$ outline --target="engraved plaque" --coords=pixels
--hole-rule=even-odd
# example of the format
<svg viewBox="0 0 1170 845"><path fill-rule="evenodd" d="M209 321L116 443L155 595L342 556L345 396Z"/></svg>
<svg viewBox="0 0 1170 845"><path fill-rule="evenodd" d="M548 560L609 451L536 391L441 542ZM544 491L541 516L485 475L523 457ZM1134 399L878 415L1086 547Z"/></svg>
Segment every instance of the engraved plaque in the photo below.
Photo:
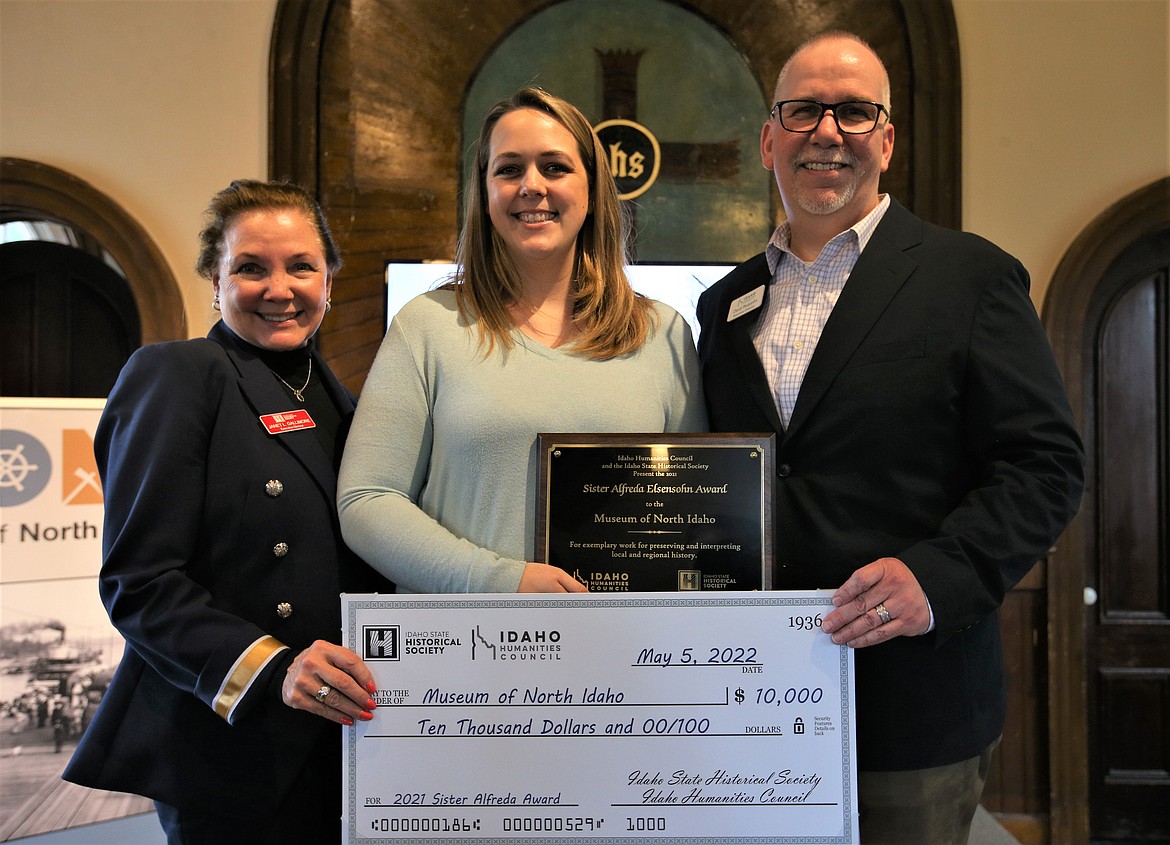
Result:
<svg viewBox="0 0 1170 845"><path fill-rule="evenodd" d="M758 590L771 588L771 489L774 435L770 434L539 434L540 457L536 547L537 560L563 568L594 591L659 591Z"/></svg>

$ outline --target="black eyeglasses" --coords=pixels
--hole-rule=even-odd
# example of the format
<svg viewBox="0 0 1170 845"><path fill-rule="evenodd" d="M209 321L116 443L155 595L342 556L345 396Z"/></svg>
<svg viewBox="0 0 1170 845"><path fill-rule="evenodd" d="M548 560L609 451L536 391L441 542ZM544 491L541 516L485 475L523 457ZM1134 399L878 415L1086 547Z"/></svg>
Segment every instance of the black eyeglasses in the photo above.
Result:
<svg viewBox="0 0 1170 845"><path fill-rule="evenodd" d="M889 110L880 103L864 101L848 101L830 104L808 99L777 101L770 112L771 116L778 117L782 128L793 133L811 133L819 126L827 110L831 112L840 132L844 134L867 134L875 129L883 112L889 117Z"/></svg>

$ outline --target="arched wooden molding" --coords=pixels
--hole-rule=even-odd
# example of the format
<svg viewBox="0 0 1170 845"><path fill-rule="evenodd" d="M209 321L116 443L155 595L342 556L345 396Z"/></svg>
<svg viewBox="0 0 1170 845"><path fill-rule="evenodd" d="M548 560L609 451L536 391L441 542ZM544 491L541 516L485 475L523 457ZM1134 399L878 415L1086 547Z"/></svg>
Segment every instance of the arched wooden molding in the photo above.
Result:
<svg viewBox="0 0 1170 845"><path fill-rule="evenodd" d="M144 344L186 338L183 298L178 284L166 260L150 235L121 205L80 178L49 165L20 158L4 157L0 162L0 215L5 220L52 220L66 225L95 239L115 260L126 277L138 308Z"/></svg>
<svg viewBox="0 0 1170 845"><path fill-rule="evenodd" d="M519 22L554 4L548 0L483 0L477 3L423 4L410 0L279 0L270 53L270 177L291 179L315 192L330 218L346 262L334 291L334 307L321 329L322 350L339 376L355 391L361 386L383 335L384 266L389 259L451 259L457 230L462 98L485 56ZM738 46L768 97L787 54L808 36L829 29L852 30L871 43L889 66L898 142L892 166L883 184L907 206L930 221L957 229L960 224L960 83L957 30L950 0L824 0L811 9L801 0L762 0L748 4L693 0L677 5L704 18Z"/></svg>

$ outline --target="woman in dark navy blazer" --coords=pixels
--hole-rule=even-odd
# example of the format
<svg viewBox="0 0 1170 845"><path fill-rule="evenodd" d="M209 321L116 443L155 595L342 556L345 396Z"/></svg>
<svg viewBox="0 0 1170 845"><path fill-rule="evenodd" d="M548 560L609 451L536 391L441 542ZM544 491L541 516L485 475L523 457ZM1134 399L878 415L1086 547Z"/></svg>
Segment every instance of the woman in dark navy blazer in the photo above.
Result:
<svg viewBox="0 0 1170 845"><path fill-rule="evenodd" d="M211 281L222 318L206 338L147 346L132 355L110 395L94 441L106 497L100 593L112 621L127 641L123 660L63 777L83 785L140 794L154 799L170 843L340 841L341 726L372 718L374 679L357 655L333 643L340 637L340 592L390 592L394 587L353 556L341 541L334 501L341 441L355 402L310 343L330 305L332 279L341 262L321 209L305 191L285 184L237 181L212 199L197 269Z"/></svg>

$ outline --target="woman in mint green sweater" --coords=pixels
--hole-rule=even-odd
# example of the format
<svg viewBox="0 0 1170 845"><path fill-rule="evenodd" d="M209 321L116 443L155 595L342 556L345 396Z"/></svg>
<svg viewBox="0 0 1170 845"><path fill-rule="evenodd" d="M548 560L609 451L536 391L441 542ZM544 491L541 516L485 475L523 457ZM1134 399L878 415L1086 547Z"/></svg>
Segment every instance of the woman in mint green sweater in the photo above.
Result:
<svg viewBox="0 0 1170 845"><path fill-rule="evenodd" d="M485 120L476 150L477 178L469 183L457 271L451 284L415 298L395 316L364 386L339 475L338 500L343 536L352 550L397 583L400 592L560 592L585 589L560 568L532 562L539 432L655 432L707 430L694 344L687 323L668 306L636 295L625 276L626 227L604 152L584 116L572 105L539 89L526 88L496 105Z"/></svg>

